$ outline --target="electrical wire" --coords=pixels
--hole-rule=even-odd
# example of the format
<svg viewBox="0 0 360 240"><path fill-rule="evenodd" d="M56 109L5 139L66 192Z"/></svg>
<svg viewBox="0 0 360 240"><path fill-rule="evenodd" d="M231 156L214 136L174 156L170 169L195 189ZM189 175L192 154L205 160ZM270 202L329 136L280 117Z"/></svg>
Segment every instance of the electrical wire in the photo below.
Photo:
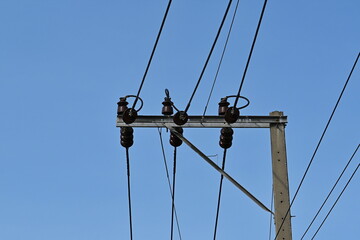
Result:
<svg viewBox="0 0 360 240"><path fill-rule="evenodd" d="M360 144L359 143L356 149L349 160L338 178L332 188L324 201L314 217L313 218L311 222L306 230L302 236L301 239L302 240L305 236L315 220L321 211L323 207L326 203L333 191L342 177L344 173L354 157L356 153L359 148Z"/></svg>
<svg viewBox="0 0 360 240"><path fill-rule="evenodd" d="M338 201L347 187L348 185L351 181L353 177L358 169L360 165L359 163L356 168L352 174L350 178L343 189L338 197L334 203L324 219L313 236L311 239L311 240L314 239L317 234L325 222L332 211L333 209L336 205Z"/></svg>
<svg viewBox="0 0 360 240"><path fill-rule="evenodd" d="M265 10L267 4L267 0L265 0L263 5L260 17L258 23L254 38L252 44L247 61L243 74L239 89L237 95L236 100L235 98L234 108L236 108L240 95L242 88L246 75L247 71L251 58L253 51L257 38L258 34L262 21Z"/></svg>
<svg viewBox="0 0 360 240"><path fill-rule="evenodd" d="M162 32L167 16L172 2L172 0L169 0L166 10L166 11L163 18L158 34L154 45L146 68L144 74L139 88L135 99L132 108L134 109L139 98L140 93L144 83L150 66L155 52L156 48Z"/></svg>
<svg viewBox="0 0 360 240"><path fill-rule="evenodd" d="M175 194L176 172L176 159L177 147L174 147L174 151L173 166L173 182L172 191L172 207L171 224L171 238L169 239L173 240L173 230L174 214Z"/></svg>
<svg viewBox="0 0 360 240"><path fill-rule="evenodd" d="M233 25L236 15L238 7L240 0L237 0L236 6L234 12L231 22L229 30L227 36L224 46L219 63L217 69L213 82L209 95L207 101L206 105L204 109L203 115L204 117L213 92L215 84L216 83L219 72L219 71L221 67L225 52L226 52L227 46L232 29Z"/></svg>
<svg viewBox="0 0 360 240"><path fill-rule="evenodd" d="M271 240L272 228L272 222L273 216L274 215L270 214L269 233L269 240ZM274 190L272 186L272 190L271 203L271 211L273 210L273 206L274 194Z"/></svg>
<svg viewBox="0 0 360 240"><path fill-rule="evenodd" d="M162 152L164 163L165 168L166 172L167 180L170 192L171 198L172 200L173 198L173 193L171 185L169 173L166 157L164 147L161 130L162 129L158 128L159 136L160 137L160 141ZM180 229L179 222L175 205L175 203L172 204L174 211L175 219L177 227L178 233L180 240L182 240L182 237Z"/></svg>
<svg viewBox="0 0 360 240"><path fill-rule="evenodd" d="M200 83L207 66L213 51L217 42L218 38L220 34L225 21L229 10L232 2L232 0L229 0L226 10L219 28L214 41L211 48L205 63L198 80L191 96L185 110L186 113L190 107L192 100L195 94Z"/></svg>
<svg viewBox="0 0 360 240"><path fill-rule="evenodd" d="M214 232L213 239L215 240L216 238L217 231L218 221L220 206L222 190L223 180L223 175L221 175L220 180L219 190L218 197L217 206L216 217L215 221ZM227 149L224 149L222 165L222 170L226 169L225 168L226 155Z"/></svg>
<svg viewBox="0 0 360 240"><path fill-rule="evenodd" d="M127 171L127 181L128 195L128 199L129 217L130 235L130 240L134 239L133 238L132 223L132 219L131 202L131 196L130 179L130 166L129 153L129 149L130 148L126 147L126 153Z"/></svg>
<svg viewBox="0 0 360 240"><path fill-rule="evenodd" d="M280 232L280 230L284 223L296 198L299 191L307 174L316 154L325 134L330 123L336 110L344 92L354 70L359 58L360 54L359 52L350 72L343 88L337 101L329 119L316 147L314 152L308 165L298 186L294 196L286 213L277 233L275 237L275 240Z"/></svg>

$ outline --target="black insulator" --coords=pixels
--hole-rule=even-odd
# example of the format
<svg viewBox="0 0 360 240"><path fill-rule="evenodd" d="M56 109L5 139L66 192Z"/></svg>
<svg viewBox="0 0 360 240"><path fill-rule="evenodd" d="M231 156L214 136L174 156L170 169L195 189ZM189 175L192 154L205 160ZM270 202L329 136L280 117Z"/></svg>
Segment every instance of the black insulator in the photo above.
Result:
<svg viewBox="0 0 360 240"><path fill-rule="evenodd" d="M170 143L172 146L177 147L181 145L183 141L179 138L173 133L171 131L170 138ZM183 128L179 127L177 127L173 129L177 130L176 131L182 135L183 133Z"/></svg>
<svg viewBox="0 0 360 240"><path fill-rule="evenodd" d="M120 142L122 146L127 148L132 146L133 144L133 132L134 132L132 127L121 127L120 134L121 132L120 141Z"/></svg>
<svg viewBox="0 0 360 240"><path fill-rule="evenodd" d="M162 103L163 105L162 110L162 114L165 115L172 115L173 113L173 108L172 106L173 104L170 97L165 97L163 102Z"/></svg>
<svg viewBox="0 0 360 240"><path fill-rule="evenodd" d="M126 98L121 97L119 102L117 103L118 107L117 110L117 114L118 116L122 116L124 112L128 109L127 104L128 106L128 101L127 103Z"/></svg>
<svg viewBox="0 0 360 240"><path fill-rule="evenodd" d="M218 112L219 115L225 115L226 112L230 103L227 100L227 98L221 98L221 101L217 104L219 105Z"/></svg>
<svg viewBox="0 0 360 240"><path fill-rule="evenodd" d="M233 129L229 128L222 128L221 131L220 139L219 144L222 148L226 149L231 147L232 145L232 141L233 137L232 136L234 132Z"/></svg>
<svg viewBox="0 0 360 240"><path fill-rule="evenodd" d="M123 120L126 124L130 124L134 122L136 120L137 116L137 112L136 110L132 108L128 108L123 114L122 116Z"/></svg>
<svg viewBox="0 0 360 240"><path fill-rule="evenodd" d="M178 125L182 125L186 124L188 120L188 116L186 112L184 111L180 111L176 113L173 118L174 123Z"/></svg>
<svg viewBox="0 0 360 240"><path fill-rule="evenodd" d="M240 115L240 113L239 109L238 109L234 107L229 107L231 108L228 108L225 114L225 121L230 124L231 123L235 123L238 119Z"/></svg>

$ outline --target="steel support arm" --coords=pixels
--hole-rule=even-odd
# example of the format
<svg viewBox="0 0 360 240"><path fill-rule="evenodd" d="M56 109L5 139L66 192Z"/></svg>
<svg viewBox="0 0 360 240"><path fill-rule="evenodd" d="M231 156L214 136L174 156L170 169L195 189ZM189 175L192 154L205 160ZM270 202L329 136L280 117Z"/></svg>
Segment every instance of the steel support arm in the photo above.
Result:
<svg viewBox="0 0 360 240"><path fill-rule="evenodd" d="M210 159L181 134L176 131L175 129L170 126L166 125L167 128L174 134L184 142L199 155L216 170L222 175L226 178L232 183L246 195L251 199L258 205L263 209L268 212L272 213L272 211L270 210L262 203L248 191L234 179L227 173L223 170L215 163Z"/></svg>

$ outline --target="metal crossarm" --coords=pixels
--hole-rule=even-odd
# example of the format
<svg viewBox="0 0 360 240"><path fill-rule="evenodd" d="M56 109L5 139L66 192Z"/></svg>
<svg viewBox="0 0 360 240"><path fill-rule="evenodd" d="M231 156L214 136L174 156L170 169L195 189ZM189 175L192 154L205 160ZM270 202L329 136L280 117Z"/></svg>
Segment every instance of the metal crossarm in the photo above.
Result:
<svg viewBox="0 0 360 240"><path fill-rule="evenodd" d="M220 128L224 127L241 128L270 128L271 124L287 124L287 116L240 116L238 120L234 123L228 124L222 116L189 116L189 121L180 127L187 128ZM142 127L146 128L161 127L179 127L173 121L172 116L159 116L149 115L147 116L138 116L135 122L130 124L126 124L122 119L118 117L116 123L116 127L123 127L127 126L132 127Z"/></svg>

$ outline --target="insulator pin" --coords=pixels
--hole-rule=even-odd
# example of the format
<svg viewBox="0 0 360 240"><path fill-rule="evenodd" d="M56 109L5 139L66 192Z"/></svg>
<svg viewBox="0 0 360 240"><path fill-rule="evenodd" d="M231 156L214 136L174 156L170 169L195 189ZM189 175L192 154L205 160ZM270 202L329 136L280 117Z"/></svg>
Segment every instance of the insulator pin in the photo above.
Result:
<svg viewBox="0 0 360 240"><path fill-rule="evenodd" d="M230 103L227 100L227 98L221 98L221 101L217 104L219 105L218 112L219 115L225 115L226 112Z"/></svg>
<svg viewBox="0 0 360 240"><path fill-rule="evenodd" d="M132 146L134 142L133 141L133 132L134 132L132 127L121 127L120 134L121 132L120 141L120 142L123 147L127 148Z"/></svg>
<svg viewBox="0 0 360 240"><path fill-rule="evenodd" d="M228 108L225 114L225 121L230 124L233 123L235 123L238 119L240 115L240 113L239 109L234 107L229 107L231 108Z"/></svg>
<svg viewBox="0 0 360 240"><path fill-rule="evenodd" d="M222 148L226 149L231 147L232 145L233 136L232 136L234 132L233 129L229 128L222 128L221 131L220 139L219 144Z"/></svg>
<svg viewBox="0 0 360 240"><path fill-rule="evenodd" d="M121 97L119 102L117 104L118 106L117 111L117 115L118 117L122 116L124 112L128 109L127 104L128 106L128 101L127 103L126 98L122 97Z"/></svg>
<svg viewBox="0 0 360 240"><path fill-rule="evenodd" d="M174 134L171 131L170 138L170 144L175 147L177 147L181 145L183 141ZM179 127L177 127L173 129L177 130L176 131L182 135L183 133L183 128Z"/></svg>
<svg viewBox="0 0 360 240"><path fill-rule="evenodd" d="M136 119L138 115L136 110L132 108L128 108L123 114L122 116L123 120L126 124L130 124L134 122L135 122Z"/></svg>
<svg viewBox="0 0 360 240"><path fill-rule="evenodd" d="M174 123L181 126L182 125L186 124L188 120L188 114L184 111L180 111L176 113L173 118Z"/></svg>
<svg viewBox="0 0 360 240"><path fill-rule="evenodd" d="M165 97L163 102L162 103L163 105L162 110L162 114L165 115L172 115L173 113L173 109L172 104L173 104L170 97Z"/></svg>

